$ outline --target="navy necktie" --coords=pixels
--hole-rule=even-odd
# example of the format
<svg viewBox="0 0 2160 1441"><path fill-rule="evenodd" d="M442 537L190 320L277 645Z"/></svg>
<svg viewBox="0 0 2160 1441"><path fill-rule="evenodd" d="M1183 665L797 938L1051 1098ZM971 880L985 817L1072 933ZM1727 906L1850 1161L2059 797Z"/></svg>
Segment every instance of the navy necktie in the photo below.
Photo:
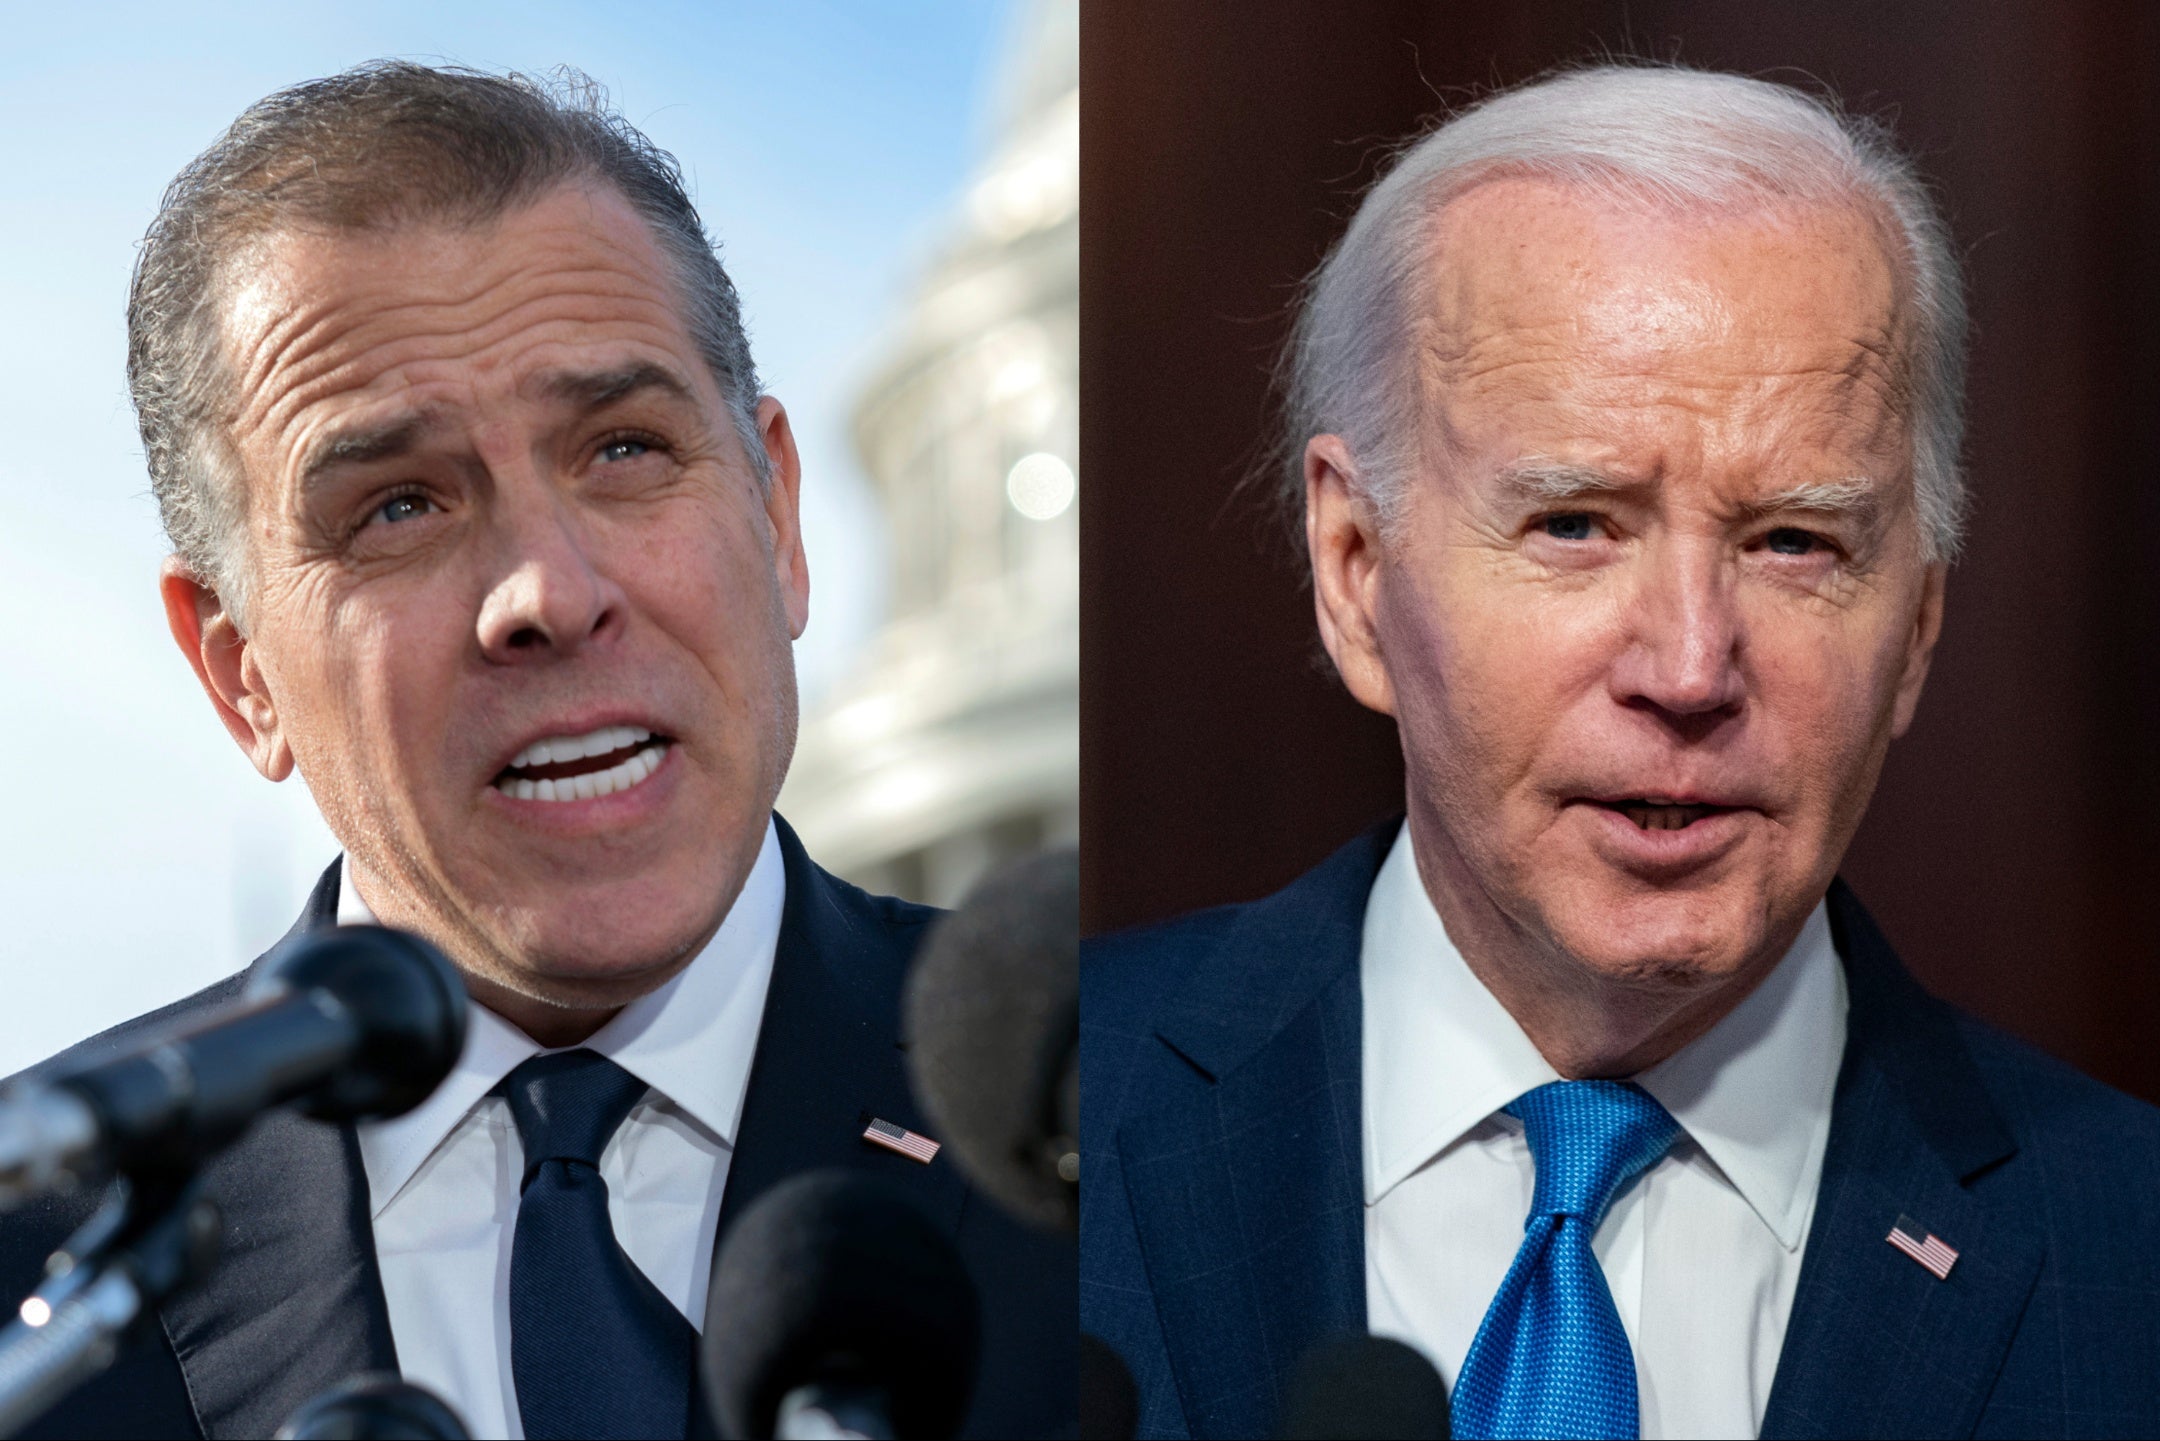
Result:
<svg viewBox="0 0 2160 1441"><path fill-rule="evenodd" d="M1523 1243L1482 1323L1459 1375L1453 1409L1456 1436L1480 1438L1638 1437L1639 1419L1635 1361L1591 1241L1620 1186L1661 1158L1679 1134L1679 1126L1657 1101L1629 1082L1554 1082L1531 1091L1504 1109L1522 1120L1537 1172Z"/></svg>
<svg viewBox="0 0 2160 1441"><path fill-rule="evenodd" d="M696 1339L694 1328L624 1253L612 1230L599 1160L610 1138L648 1087L603 1055L580 1049L536 1056L518 1067L501 1083L524 1148L524 1167L510 1275L511 1368L524 1432L535 1441L563 1438L683 1438L688 1420Z"/></svg>

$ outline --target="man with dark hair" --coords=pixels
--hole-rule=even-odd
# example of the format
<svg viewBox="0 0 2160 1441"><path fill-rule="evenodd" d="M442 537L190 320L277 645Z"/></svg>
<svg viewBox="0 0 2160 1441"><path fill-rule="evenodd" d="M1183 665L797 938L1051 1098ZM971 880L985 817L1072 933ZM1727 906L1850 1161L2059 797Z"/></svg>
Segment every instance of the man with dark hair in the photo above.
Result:
<svg viewBox="0 0 2160 1441"><path fill-rule="evenodd" d="M412 1114L354 1129L277 1115L215 1160L206 1180L224 1215L223 1257L205 1281L164 1306L159 1330L42 1423L49 1434L267 1436L313 1395L361 1371L400 1371L446 1396L479 1436L686 1435L704 1428L691 1366L716 1237L773 1183L807 1169L843 1166L904 1188L955 1238L982 1292L985 1350L970 1432L1037 1435L1071 1425L1071 1248L1019 1230L951 1169L865 1142L867 1117L919 1128L897 1043L900 987L930 911L862 893L819 870L772 808L794 746L797 705L791 646L808 615L797 453L786 410L759 390L735 296L672 161L582 87L385 62L293 88L258 103L174 181L142 250L129 309L129 371L155 491L174 550L161 581L168 624L222 723L265 778L303 777L346 853L323 874L296 929L375 919L426 935L454 960L476 1004L466 1050L450 1078ZM19 1293L96 1198L54 1199L0 1224L0 1279ZM238 976L90 1045L212 1007L238 993Z"/></svg>

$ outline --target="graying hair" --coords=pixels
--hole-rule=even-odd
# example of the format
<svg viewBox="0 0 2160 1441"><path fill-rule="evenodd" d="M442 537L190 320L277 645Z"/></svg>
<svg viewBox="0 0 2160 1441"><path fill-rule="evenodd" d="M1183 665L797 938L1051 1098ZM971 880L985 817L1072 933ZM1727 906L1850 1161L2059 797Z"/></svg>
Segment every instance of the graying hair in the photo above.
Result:
<svg viewBox="0 0 2160 1441"><path fill-rule="evenodd" d="M1360 490L1385 533L1400 518L1406 479L1423 460L1423 397L1414 355L1424 285L1433 268L1432 220L1449 200L1496 174L1544 176L1604 198L1668 209L1858 202L1884 218L1905 252L1898 256L1913 335L1907 357L1915 492L1924 558L1947 563L1958 547L1968 501L1961 465L1966 315L1960 272L1947 225L1912 162L1897 148L1886 127L1788 86L1747 77L1668 66L1606 64L1567 72L1493 96L1409 144L1365 197L1344 235L1309 281L1284 359L1283 506L1302 538L1304 448L1314 434L1341 434L1358 462Z"/></svg>
<svg viewBox="0 0 2160 1441"><path fill-rule="evenodd" d="M648 225L677 274L689 329L713 375L761 484L770 471L755 422L760 387L735 291L686 189L678 162L610 108L598 84L567 68L550 80L382 60L280 91L256 103L170 183L136 260L128 309L128 375L153 488L169 543L196 579L215 588L235 621L241 620L247 586L245 485L227 430L235 404L223 359L225 292L234 269L263 237L292 231L381 232L414 222L482 226L562 184L593 181L614 187Z"/></svg>

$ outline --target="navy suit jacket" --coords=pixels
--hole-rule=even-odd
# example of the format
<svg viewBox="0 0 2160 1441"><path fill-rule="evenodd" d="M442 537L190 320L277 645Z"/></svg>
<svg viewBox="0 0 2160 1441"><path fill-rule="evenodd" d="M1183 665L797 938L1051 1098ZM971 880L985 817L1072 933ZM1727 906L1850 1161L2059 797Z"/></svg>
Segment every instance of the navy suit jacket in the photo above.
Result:
<svg viewBox="0 0 2160 1441"><path fill-rule="evenodd" d="M1850 990L1848 1031L1812 1229L1763 1427L1764 1436L2160 1436L2160 1113L1956 1012L1917 987L1854 895L1840 883L1829 892L1830 919ZM1317 1340L1366 1328L1359 954L1367 895L1396 831L1395 822L1359 838L1277 896L1087 943L1082 956L1082 1325L1122 1353L1140 1386L1142 1437L1263 1436L1274 1430L1288 1373ZM1945 1281L1885 1242L1900 1215L1909 1215L1960 1253Z"/></svg>
<svg viewBox="0 0 2160 1441"><path fill-rule="evenodd" d="M859 1139L870 1115L935 1135L910 1097L898 1029L906 967L934 910L864 893L812 865L790 827L777 822L787 884L781 935L718 1226L722 1241L745 1208L778 1181L811 1168L839 1167L875 1175L904 1189L956 1239L983 1300L984 1359L965 1434L995 1436L1071 1433L1075 1411L1075 1257L1069 1241L1035 1235L1007 1220L969 1187L946 1155L925 1166ZM110 1371L81 1389L24 1436L268 1437L309 1398L361 1371L396 1371L397 1361L373 1245L368 1188L353 1129L273 1113L208 1167L207 1191L225 1213L223 1254L206 1281L167 1302ZM98 1196L49 1200L0 1219L0 1290L10 1305L35 1287L44 1258L91 1212ZM62 1061L126 1040L147 1025L183 1018L238 995L244 974L75 1048ZM295 931L335 924L339 867L333 864L313 893Z"/></svg>

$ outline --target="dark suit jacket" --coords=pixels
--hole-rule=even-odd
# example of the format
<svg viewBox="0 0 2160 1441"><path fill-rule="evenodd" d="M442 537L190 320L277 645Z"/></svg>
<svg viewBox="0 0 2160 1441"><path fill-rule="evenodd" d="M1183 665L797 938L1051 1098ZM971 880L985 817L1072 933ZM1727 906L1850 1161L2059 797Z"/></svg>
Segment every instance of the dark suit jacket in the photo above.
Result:
<svg viewBox="0 0 2160 1441"><path fill-rule="evenodd" d="M909 1094L898 1033L903 978L931 909L866 894L812 865L790 828L778 822L787 892L778 950L718 1227L722 1240L744 1208L778 1181L809 1168L840 1167L876 1175L903 1188L950 1231L968 1262L983 1301L984 1358L967 1434L997 1436L1071 1433L1074 1413L1074 1253L1069 1242L1024 1232L967 1186L947 1155L925 1166L859 1139L869 1115L934 1134ZM396 1370L397 1362L374 1252L367 1184L352 1129L275 1113L210 1165L207 1190L225 1211L224 1254L206 1282L174 1299L111 1371L83 1388L25 1436L267 1437L308 1398L362 1370ZM35 1287L44 1258L89 1213L98 1197L48 1201L0 1220L0 1290L12 1303ZM239 993L242 975L75 1048L63 1060L125 1040L146 1026L209 1008ZM335 924L339 869L334 864L316 888L295 930Z"/></svg>
<svg viewBox="0 0 2160 1441"><path fill-rule="evenodd" d="M1816 1211L1763 1429L1766 1436L2160 1436L2160 1114L1941 1004L1916 986L1853 894L1840 883L1829 894L1831 924L1850 988L1848 1031ZM1141 1389L1141 1436L1261 1436L1273 1429L1288 1372L1318 1339L1365 1328L1359 951L1367 896L1397 826L1369 832L1275 897L1087 943L1082 956L1082 1325L1124 1355ZM1961 1253L1947 1281L1936 1278L1885 1240L1903 1213Z"/></svg>

